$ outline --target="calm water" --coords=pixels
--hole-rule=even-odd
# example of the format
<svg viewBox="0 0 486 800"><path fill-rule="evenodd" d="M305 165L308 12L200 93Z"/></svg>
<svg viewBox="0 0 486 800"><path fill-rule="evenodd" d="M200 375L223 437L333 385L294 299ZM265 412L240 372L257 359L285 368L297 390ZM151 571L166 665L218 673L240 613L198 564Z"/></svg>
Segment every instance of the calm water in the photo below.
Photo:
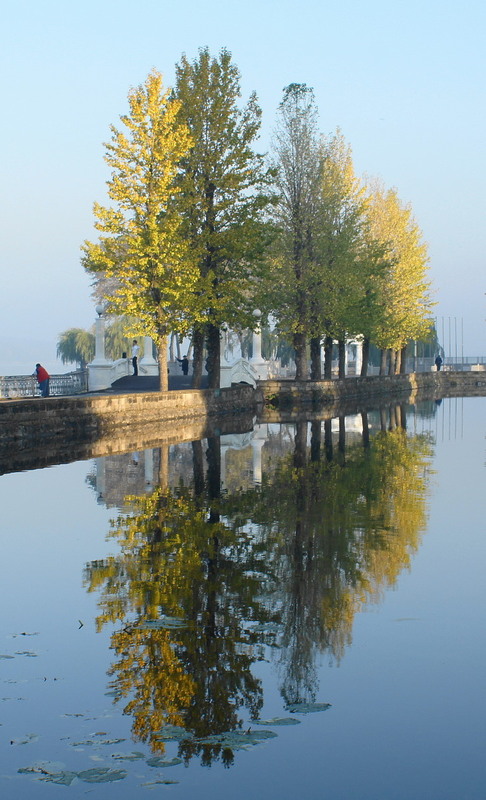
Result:
<svg viewBox="0 0 486 800"><path fill-rule="evenodd" d="M317 424L260 425L251 433L1 476L2 533L0 659L0 794L2 798L102 797L132 798L166 795L176 798L328 798L332 800L482 800L486 795L486 637L485 526L486 399L453 399L400 409Z"/></svg>

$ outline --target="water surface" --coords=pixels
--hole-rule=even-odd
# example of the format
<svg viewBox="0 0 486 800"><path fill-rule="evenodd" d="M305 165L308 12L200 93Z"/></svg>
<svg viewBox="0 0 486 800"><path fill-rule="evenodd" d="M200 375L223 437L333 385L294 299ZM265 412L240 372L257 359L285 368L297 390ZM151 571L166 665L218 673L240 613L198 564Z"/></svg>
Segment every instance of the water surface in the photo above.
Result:
<svg viewBox="0 0 486 800"><path fill-rule="evenodd" d="M359 799L483 798L485 794L485 555L485 398L447 400L327 422L257 425L251 432L3 476L0 480L2 535L0 656L0 788L4 798L50 798L56 795L132 798L167 792L177 798L257 797Z"/></svg>

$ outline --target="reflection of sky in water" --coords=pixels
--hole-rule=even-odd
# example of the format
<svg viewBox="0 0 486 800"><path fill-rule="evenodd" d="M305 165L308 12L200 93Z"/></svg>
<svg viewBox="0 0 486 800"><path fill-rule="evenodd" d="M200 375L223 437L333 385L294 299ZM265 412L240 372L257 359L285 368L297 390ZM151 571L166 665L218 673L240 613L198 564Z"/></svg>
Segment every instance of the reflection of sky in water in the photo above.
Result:
<svg viewBox="0 0 486 800"><path fill-rule="evenodd" d="M154 769L141 762L115 762L110 754L148 748L130 739L130 723L107 696L111 625L96 634L97 593L88 594L82 584L85 564L115 552L118 543L104 541L115 509L106 509L85 481L93 461L1 477L2 534L0 654L15 656L0 661L1 724L0 789L2 798L50 798L60 791L79 798L92 788L96 797L143 797L142 783L161 779L181 781L167 789L176 798L206 798L260 796L376 800L440 800L483 797L485 782L483 748L486 741L484 667L486 659L484 566L486 559L484 511L486 450L485 399L443 400L434 420L408 419L408 433L431 430L437 442L427 501L429 522L409 571L402 572L393 590L384 591L382 601L354 617L352 641L338 667L320 658L318 700L333 703L329 712L301 716L301 725L275 729L279 736L247 752L237 752L233 768L203 770L194 759L188 768ZM101 765L128 770L127 779L94 787L78 781L66 789L16 774L16 770L40 759L59 761L74 771ZM252 671L264 680L264 718L286 716L272 663L256 662ZM103 731L108 740L120 737L127 741L113 746L72 746ZM27 744L9 744L33 732L40 738ZM167 756L175 755L177 747L169 746Z"/></svg>

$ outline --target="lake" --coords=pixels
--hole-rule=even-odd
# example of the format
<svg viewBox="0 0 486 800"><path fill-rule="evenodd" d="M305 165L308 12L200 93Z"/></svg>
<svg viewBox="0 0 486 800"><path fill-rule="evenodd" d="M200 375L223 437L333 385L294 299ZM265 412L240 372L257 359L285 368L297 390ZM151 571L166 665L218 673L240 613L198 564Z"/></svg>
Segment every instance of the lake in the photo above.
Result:
<svg viewBox="0 0 486 800"><path fill-rule="evenodd" d="M0 658L0 794L5 800L62 797L131 798L295 798L341 800L481 800L485 797L486 529L486 398L454 398L383 409L333 420L258 422L251 431L1 476L2 532Z"/></svg>

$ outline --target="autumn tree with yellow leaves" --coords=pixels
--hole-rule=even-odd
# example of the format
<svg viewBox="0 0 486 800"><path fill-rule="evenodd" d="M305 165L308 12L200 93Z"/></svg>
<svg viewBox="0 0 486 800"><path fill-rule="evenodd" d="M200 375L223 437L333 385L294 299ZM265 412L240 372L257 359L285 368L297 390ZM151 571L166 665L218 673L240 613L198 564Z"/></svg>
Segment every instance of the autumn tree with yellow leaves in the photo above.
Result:
<svg viewBox="0 0 486 800"><path fill-rule="evenodd" d="M89 272L106 277L108 290L105 296L113 313L130 315L137 320L137 329L132 332L151 336L156 343L159 357L161 390L167 390L167 336L172 330L186 332L198 317L196 286L201 276L195 267L189 242L181 234L182 213L178 187L176 181L181 160L193 144L189 129L178 118L181 104L164 89L161 74L153 69L143 85L131 90L128 96L129 112L120 117L124 130L111 126L111 141L105 144L105 159L112 171L107 187L112 207L94 204L95 228L101 233L98 242L84 242L83 264Z"/></svg>

